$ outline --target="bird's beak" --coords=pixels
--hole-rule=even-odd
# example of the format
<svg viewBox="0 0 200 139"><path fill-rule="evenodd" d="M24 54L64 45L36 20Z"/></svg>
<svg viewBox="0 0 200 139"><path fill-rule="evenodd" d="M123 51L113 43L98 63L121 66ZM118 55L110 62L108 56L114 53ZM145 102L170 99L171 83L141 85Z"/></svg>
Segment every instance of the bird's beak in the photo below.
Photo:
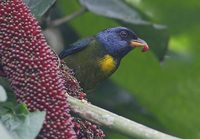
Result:
<svg viewBox="0 0 200 139"><path fill-rule="evenodd" d="M143 40L139 38L136 40L131 40L130 42L130 46L135 48L136 47L143 47L142 51L145 52L149 50L149 47L147 43Z"/></svg>

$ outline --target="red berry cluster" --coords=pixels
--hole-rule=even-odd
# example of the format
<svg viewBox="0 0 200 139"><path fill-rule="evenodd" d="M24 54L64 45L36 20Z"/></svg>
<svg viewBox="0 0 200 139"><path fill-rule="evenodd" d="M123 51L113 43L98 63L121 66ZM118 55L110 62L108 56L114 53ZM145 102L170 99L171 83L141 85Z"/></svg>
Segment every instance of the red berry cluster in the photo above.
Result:
<svg viewBox="0 0 200 139"><path fill-rule="evenodd" d="M76 118L74 119L75 123L74 125L76 126L74 128L77 134L79 139L101 139L105 137L103 136L105 136L103 131L96 125L91 123L92 122L90 122L82 119Z"/></svg>
<svg viewBox="0 0 200 139"><path fill-rule="evenodd" d="M23 2L23 0L0 0L0 74L5 76L8 78L13 89L16 94L18 101L25 103L30 111L40 110L42 111L46 111L46 118L42 129L38 137L42 139L55 139L90 138L100 139L104 137L103 131L93 124L87 121L75 118L74 120L69 113L70 111L67 101L67 93L79 99L86 99L86 94L81 89L71 70L65 66L61 66L57 56L50 48L47 44L36 19L31 14L29 10Z"/></svg>
<svg viewBox="0 0 200 139"><path fill-rule="evenodd" d="M0 50L1 68L9 80L12 88L16 94L18 101L25 103L28 107L30 111L40 110L42 111L46 111L46 119L40 134L39 133L39 138L46 139L63 139L76 138L76 133L74 132L72 119L69 113L69 107L67 103L66 90L64 83L63 74L60 69L58 59L54 52L50 48L47 44L36 19L32 16L29 10L22 0L0 0Z"/></svg>
<svg viewBox="0 0 200 139"><path fill-rule="evenodd" d="M74 78L74 74L72 70L68 68L64 62L63 60L61 63L61 68L63 72L64 76L65 84L66 89L67 87L67 92L69 95L81 100L84 99L86 100L86 95L82 90L82 89L79 85L79 83L75 77Z"/></svg>

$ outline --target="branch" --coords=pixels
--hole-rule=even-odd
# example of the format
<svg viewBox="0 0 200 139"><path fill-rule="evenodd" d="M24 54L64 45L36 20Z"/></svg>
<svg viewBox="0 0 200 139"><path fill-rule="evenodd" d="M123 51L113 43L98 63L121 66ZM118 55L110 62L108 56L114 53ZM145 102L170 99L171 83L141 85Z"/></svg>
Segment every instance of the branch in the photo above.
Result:
<svg viewBox="0 0 200 139"><path fill-rule="evenodd" d="M75 12L70 15L68 15L62 18L54 20L55 21L51 21L50 26L55 27L60 25L73 19L78 16L82 15L86 10L86 8L85 7L81 7L81 9L80 10Z"/></svg>
<svg viewBox="0 0 200 139"><path fill-rule="evenodd" d="M127 136L145 139L179 139L179 138L168 135L150 128L130 120L123 117L115 114L103 109L88 103L86 101L82 101L77 99L70 96L68 96L68 101L70 104L71 109L76 113L77 113L83 118L99 125L105 126L122 133L123 134L127 135Z"/></svg>

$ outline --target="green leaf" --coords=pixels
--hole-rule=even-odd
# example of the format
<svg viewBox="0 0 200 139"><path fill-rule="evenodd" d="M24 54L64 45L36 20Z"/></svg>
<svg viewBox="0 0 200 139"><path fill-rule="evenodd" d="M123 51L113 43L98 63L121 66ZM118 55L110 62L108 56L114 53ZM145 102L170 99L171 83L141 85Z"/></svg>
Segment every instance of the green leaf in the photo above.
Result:
<svg viewBox="0 0 200 139"><path fill-rule="evenodd" d="M104 16L111 18L113 18L121 20L125 22L136 24L141 24L145 25L148 24L152 24L148 21L144 20L138 10L131 8L125 4L122 0L79 0L82 5L86 7L87 7L87 9L94 13L99 15Z"/></svg>
<svg viewBox="0 0 200 139"><path fill-rule="evenodd" d="M24 0L24 1L31 10L32 14L38 19L40 19L48 10L56 1L57 0Z"/></svg>
<svg viewBox="0 0 200 139"><path fill-rule="evenodd" d="M15 106L19 104L17 104L12 102L5 101L7 102L0 103L0 116L5 115L8 113L14 113Z"/></svg>
<svg viewBox="0 0 200 139"><path fill-rule="evenodd" d="M33 113L28 112L27 108L25 104L20 104L16 105L16 104L9 102L5 102L7 103L1 103L0 106L0 120L6 128L11 136L15 139L35 139L35 138L38 134L43 124L43 122L45 118L45 112L38 112L40 111L32 112Z"/></svg>
<svg viewBox="0 0 200 139"><path fill-rule="evenodd" d="M27 116L25 115L29 114L29 112L27 106L24 104L18 104L15 109L15 113L17 114Z"/></svg>
<svg viewBox="0 0 200 139"><path fill-rule="evenodd" d="M45 112L41 112L37 111L38 112L34 112L27 115L24 122L20 125L20 127L15 130L15 132L18 138L21 139L35 139L39 132L42 127L44 119L45 119Z"/></svg>
<svg viewBox="0 0 200 139"><path fill-rule="evenodd" d="M6 101L7 97L5 89L0 85L0 102Z"/></svg>
<svg viewBox="0 0 200 139"><path fill-rule="evenodd" d="M0 121L0 134L2 139L12 139L9 134L5 128L1 123Z"/></svg>
<svg viewBox="0 0 200 139"><path fill-rule="evenodd" d="M10 85L7 79L5 78L0 78L0 85L1 85L5 88L7 95L7 101L12 102L16 102L16 97L11 87L10 86Z"/></svg>

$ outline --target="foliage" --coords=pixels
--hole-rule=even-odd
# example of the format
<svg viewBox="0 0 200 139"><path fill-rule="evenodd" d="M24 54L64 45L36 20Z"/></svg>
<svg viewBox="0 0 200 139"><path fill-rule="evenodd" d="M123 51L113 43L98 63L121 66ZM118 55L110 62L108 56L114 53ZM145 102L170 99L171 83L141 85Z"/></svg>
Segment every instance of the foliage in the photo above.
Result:
<svg viewBox="0 0 200 139"><path fill-rule="evenodd" d="M0 134L2 138L7 139L11 139L10 135L9 134L6 130L4 126L0 123Z"/></svg>
<svg viewBox="0 0 200 139"><path fill-rule="evenodd" d="M106 0L99 1L95 0L81 0L77 1L71 0L59 0L51 15L52 19L58 18L65 15L68 15L80 9L81 6L85 6L90 10L61 26L56 30L60 32L65 43L62 45L67 45L81 38L92 35L106 28L113 26L126 26L132 29L142 38L147 41L153 51L143 54L138 49L126 56L117 72L111 77L112 81L108 81L100 87L95 94L90 94L90 99L93 103L120 114L134 120L149 126L178 136L184 138L200 138L199 131L200 125L200 121L198 117L200 113L197 107L199 104L200 90L199 86L200 82L199 70L200 66L199 61L200 59L198 53L200 48L195 46L199 45L200 21L199 17L200 2L194 0L188 1L184 0L180 2L172 0L165 1L155 0L148 1L136 0ZM0 135L2 132L6 135L8 133L16 138L34 138L40 130L44 116L44 112L39 112L29 113L23 103L16 106L12 93L8 93L8 101L0 104L0 116L1 122L0 127L8 131L0 130ZM55 0L24 0L31 9L34 15L39 19L44 18L48 18L49 15L44 15L49 9L54 4ZM125 137L106 129L107 133L107 138L127 138ZM1 85L9 92L8 86L1 82ZM0 98L5 97L4 93L0 92ZM169 50L167 52L167 46L169 46ZM59 35L53 33L56 37ZM64 47L59 45L58 47Z"/></svg>
<svg viewBox="0 0 200 139"><path fill-rule="evenodd" d="M0 87L0 102L6 101L7 97L7 95L4 88L1 86Z"/></svg>
<svg viewBox="0 0 200 139"><path fill-rule="evenodd" d="M42 0L44 1L40 0L24 0L24 1L31 10L32 14L38 19L40 19L48 10L55 2L57 0Z"/></svg>
<svg viewBox="0 0 200 139"><path fill-rule="evenodd" d="M30 113L27 109L25 104L17 104L13 102L6 102L4 103L0 103L0 120L1 122L7 130L7 131L11 137L14 139L34 139L38 134L42 126L45 116L45 112L40 112L38 111ZM0 132L2 132L1 130Z"/></svg>

